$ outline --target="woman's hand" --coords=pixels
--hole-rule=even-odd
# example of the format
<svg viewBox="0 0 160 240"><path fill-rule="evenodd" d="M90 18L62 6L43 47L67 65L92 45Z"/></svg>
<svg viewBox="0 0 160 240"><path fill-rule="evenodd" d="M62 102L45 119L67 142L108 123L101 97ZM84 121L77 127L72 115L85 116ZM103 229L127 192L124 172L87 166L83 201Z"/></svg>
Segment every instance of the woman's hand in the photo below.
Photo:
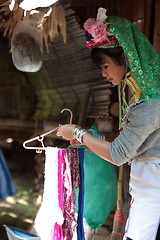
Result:
<svg viewBox="0 0 160 240"><path fill-rule="evenodd" d="M57 136L60 136L66 140L69 140L71 145L74 147L81 145L84 145L82 144L77 140L73 139L73 131L76 126L77 125L71 124L64 124L66 125L62 125L57 131Z"/></svg>
<svg viewBox="0 0 160 240"><path fill-rule="evenodd" d="M78 147L76 146L85 145L81 143L77 140L71 140L70 143L73 147Z"/></svg>
<svg viewBox="0 0 160 240"><path fill-rule="evenodd" d="M73 139L74 141L73 136L73 131L76 125L74 124L64 124L66 125L62 125L57 131L57 136L60 136L66 140L72 141Z"/></svg>
<svg viewBox="0 0 160 240"><path fill-rule="evenodd" d="M107 141L102 140L97 138L93 136L89 133L85 133L83 137L83 143L92 151L97 155L106 160L114 164L115 164L111 157L110 153L109 148L110 143ZM73 147L75 147L79 145L83 145L81 143L74 139L73 135L74 129L77 126L74 124L64 124L66 125L62 125L57 131L57 136L60 136L66 140L70 141L71 145L72 143Z"/></svg>

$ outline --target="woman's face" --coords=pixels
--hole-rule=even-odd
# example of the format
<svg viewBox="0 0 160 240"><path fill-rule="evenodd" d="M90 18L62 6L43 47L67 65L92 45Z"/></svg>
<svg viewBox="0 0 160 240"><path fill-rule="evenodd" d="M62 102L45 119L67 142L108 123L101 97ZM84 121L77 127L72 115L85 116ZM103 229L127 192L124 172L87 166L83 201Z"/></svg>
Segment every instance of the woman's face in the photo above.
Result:
<svg viewBox="0 0 160 240"><path fill-rule="evenodd" d="M111 57L104 55L102 55L102 64L100 66L102 70L102 76L106 78L107 80L108 81L112 83L114 85L119 85L126 72L126 67L125 60L124 62L123 60L121 65L116 64L112 59Z"/></svg>

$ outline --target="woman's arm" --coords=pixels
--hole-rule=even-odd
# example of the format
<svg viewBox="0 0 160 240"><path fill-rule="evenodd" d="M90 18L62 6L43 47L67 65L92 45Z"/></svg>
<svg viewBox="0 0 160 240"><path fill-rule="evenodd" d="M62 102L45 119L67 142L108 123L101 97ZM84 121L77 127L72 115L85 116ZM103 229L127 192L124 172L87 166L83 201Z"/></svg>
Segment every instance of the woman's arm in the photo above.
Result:
<svg viewBox="0 0 160 240"><path fill-rule="evenodd" d="M84 145L85 145L92 151L97 155L106 160L112 163L113 164L115 164L112 159L110 154L109 149L110 143L106 141L102 140L92 136L91 134L87 133L85 133L82 140ZM62 136L65 139L71 141L73 141L73 131L76 125L72 124L68 124L64 125L58 129L57 134L58 136Z"/></svg>
<svg viewBox="0 0 160 240"><path fill-rule="evenodd" d="M113 164L115 164L112 159L110 154L109 149L110 143L107 141L102 140L94 137L88 133L86 133L83 137L83 144L85 145L92 151L97 155L106 160L112 163Z"/></svg>

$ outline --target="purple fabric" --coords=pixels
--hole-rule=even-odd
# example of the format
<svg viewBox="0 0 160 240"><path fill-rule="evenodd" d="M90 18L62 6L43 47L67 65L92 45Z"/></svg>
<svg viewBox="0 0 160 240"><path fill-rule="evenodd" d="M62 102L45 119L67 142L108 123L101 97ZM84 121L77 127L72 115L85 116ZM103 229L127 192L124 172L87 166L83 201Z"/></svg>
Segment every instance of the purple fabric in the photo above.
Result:
<svg viewBox="0 0 160 240"><path fill-rule="evenodd" d="M75 190L77 188L79 188L80 181L79 168L79 158L78 149L76 148L70 147L64 150L64 180L63 199L63 210L64 216L63 231L63 235L65 240L71 240L73 236L73 230L74 232L77 225L77 223L75 219L76 199Z"/></svg>

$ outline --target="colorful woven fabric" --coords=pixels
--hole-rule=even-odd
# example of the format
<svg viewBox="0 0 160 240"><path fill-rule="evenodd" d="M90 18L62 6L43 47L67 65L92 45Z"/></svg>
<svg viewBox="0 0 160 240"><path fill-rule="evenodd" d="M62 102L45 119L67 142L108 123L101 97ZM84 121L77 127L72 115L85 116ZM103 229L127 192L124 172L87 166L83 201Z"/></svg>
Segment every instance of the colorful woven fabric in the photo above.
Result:
<svg viewBox="0 0 160 240"><path fill-rule="evenodd" d="M78 149L71 147L64 149L64 179L63 198L63 210L64 222L62 226L63 230L63 239L66 240L71 240L73 236L73 232L74 232L77 225L77 222L75 218L76 200L75 189L80 187L79 186L80 182L79 167L79 158Z"/></svg>

